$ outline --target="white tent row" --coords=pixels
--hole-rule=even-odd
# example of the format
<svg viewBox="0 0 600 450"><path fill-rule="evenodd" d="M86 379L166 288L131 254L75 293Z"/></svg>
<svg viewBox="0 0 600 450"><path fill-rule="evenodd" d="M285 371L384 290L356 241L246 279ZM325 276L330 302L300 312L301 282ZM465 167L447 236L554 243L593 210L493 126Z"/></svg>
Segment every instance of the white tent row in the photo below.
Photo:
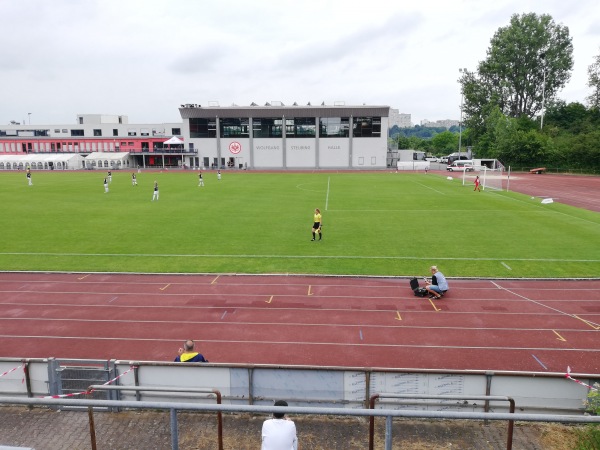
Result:
<svg viewBox="0 0 600 450"><path fill-rule="evenodd" d="M99 152L93 152L85 158L85 169L124 169L133 167L133 162L129 152L117 152L113 153Z"/></svg>
<svg viewBox="0 0 600 450"><path fill-rule="evenodd" d="M30 168L33 170L73 170L82 169L84 159L81 155L74 153L61 154L53 153L32 153L25 155L0 155L0 170L23 170Z"/></svg>

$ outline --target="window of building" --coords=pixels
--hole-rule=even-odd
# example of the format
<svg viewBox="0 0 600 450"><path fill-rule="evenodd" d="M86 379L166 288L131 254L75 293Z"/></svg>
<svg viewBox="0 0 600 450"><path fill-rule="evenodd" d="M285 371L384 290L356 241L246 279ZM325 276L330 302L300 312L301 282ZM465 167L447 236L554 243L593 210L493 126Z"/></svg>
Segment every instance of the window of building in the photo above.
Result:
<svg viewBox="0 0 600 450"><path fill-rule="evenodd" d="M328 118L320 118L320 137L324 138L331 137L349 137L349 117L330 117Z"/></svg>
<svg viewBox="0 0 600 450"><path fill-rule="evenodd" d="M245 138L249 137L249 118L224 118L220 120L220 137L228 137Z"/></svg>
<svg viewBox="0 0 600 450"><path fill-rule="evenodd" d="M137 130L135 129L128 129L128 136L137 136Z"/></svg>
<svg viewBox="0 0 600 450"><path fill-rule="evenodd" d="M253 138L282 138L282 132L283 120L280 118L254 118L252 122L253 134Z"/></svg>
<svg viewBox="0 0 600 450"><path fill-rule="evenodd" d="M66 129L62 129L62 133L68 133L68 130Z"/></svg>
<svg viewBox="0 0 600 450"><path fill-rule="evenodd" d="M149 136L149 129L142 128L140 131L140 135L143 136Z"/></svg>
<svg viewBox="0 0 600 450"><path fill-rule="evenodd" d="M179 128L172 128L172 133L170 133L174 136L177 135L181 135L181 129Z"/></svg>
<svg viewBox="0 0 600 450"><path fill-rule="evenodd" d="M307 118L300 118L286 119L286 137L290 137L303 138L303 137L312 138L316 137L316 119L312 117Z"/></svg>
<svg viewBox="0 0 600 450"><path fill-rule="evenodd" d="M190 138L216 138L216 118L211 118L207 119L203 118L193 118L189 120L190 124Z"/></svg>
<svg viewBox="0 0 600 450"><path fill-rule="evenodd" d="M93 135L99 137L103 136L102 135L102 130L100 129L94 129L93 131Z"/></svg>
<svg viewBox="0 0 600 450"><path fill-rule="evenodd" d="M353 137L381 137L381 117L355 117L353 125Z"/></svg>
<svg viewBox="0 0 600 450"><path fill-rule="evenodd" d="M74 129L71 130L71 135L72 137L79 136L84 136L84 130Z"/></svg>
<svg viewBox="0 0 600 450"><path fill-rule="evenodd" d="M54 133L59 133L62 131L59 129L54 129Z"/></svg>
<svg viewBox="0 0 600 450"><path fill-rule="evenodd" d="M114 137L118 136L118 129L113 129L113 135Z"/></svg>

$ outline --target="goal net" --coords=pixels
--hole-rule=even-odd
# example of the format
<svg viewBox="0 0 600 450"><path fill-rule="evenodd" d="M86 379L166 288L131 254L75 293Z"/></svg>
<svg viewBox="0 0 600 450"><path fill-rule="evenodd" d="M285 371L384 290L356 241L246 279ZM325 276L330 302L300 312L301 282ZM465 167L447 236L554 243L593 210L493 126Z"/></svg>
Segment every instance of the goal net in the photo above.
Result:
<svg viewBox="0 0 600 450"><path fill-rule="evenodd" d="M463 185L469 185L474 186L476 177L479 176L480 187L483 191L487 189L494 190L506 190L506 185L505 187L507 177L503 167L492 169L488 168L485 166L479 166L474 168L475 170L471 172L464 171L463 176Z"/></svg>

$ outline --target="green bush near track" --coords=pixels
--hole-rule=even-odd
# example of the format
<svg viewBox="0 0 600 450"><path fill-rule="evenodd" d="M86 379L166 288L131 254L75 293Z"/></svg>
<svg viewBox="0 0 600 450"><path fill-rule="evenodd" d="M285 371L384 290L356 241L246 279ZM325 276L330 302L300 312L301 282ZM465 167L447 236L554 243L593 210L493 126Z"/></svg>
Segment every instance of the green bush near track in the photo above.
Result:
<svg viewBox="0 0 600 450"><path fill-rule="evenodd" d="M600 214L556 203L544 205L537 199L511 192L473 192L471 186L462 186L459 174L451 181L444 176L409 173L276 173L224 172L220 182L213 171L204 172L205 187L199 187L196 170L138 173L138 187L131 186L131 171L114 171L109 194L103 192L104 171L66 172L33 172L33 186L28 186L24 173L0 172L1 237L0 268L4 270L39 271L205 273L274 273L406 276L427 274L429 265L437 264L448 277L534 277L551 278L598 277L600 273ZM313 209L319 207L323 214L323 241L310 242ZM160 184L160 201L151 202L154 179Z"/></svg>

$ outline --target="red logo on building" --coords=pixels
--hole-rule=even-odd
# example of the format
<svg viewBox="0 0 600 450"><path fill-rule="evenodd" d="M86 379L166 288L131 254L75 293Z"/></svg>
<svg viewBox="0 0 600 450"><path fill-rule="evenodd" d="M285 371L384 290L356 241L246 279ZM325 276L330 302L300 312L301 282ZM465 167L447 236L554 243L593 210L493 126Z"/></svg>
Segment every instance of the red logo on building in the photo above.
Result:
<svg viewBox="0 0 600 450"><path fill-rule="evenodd" d="M238 142L234 141L229 144L229 151L233 154L238 154L241 152L242 148L241 144Z"/></svg>

